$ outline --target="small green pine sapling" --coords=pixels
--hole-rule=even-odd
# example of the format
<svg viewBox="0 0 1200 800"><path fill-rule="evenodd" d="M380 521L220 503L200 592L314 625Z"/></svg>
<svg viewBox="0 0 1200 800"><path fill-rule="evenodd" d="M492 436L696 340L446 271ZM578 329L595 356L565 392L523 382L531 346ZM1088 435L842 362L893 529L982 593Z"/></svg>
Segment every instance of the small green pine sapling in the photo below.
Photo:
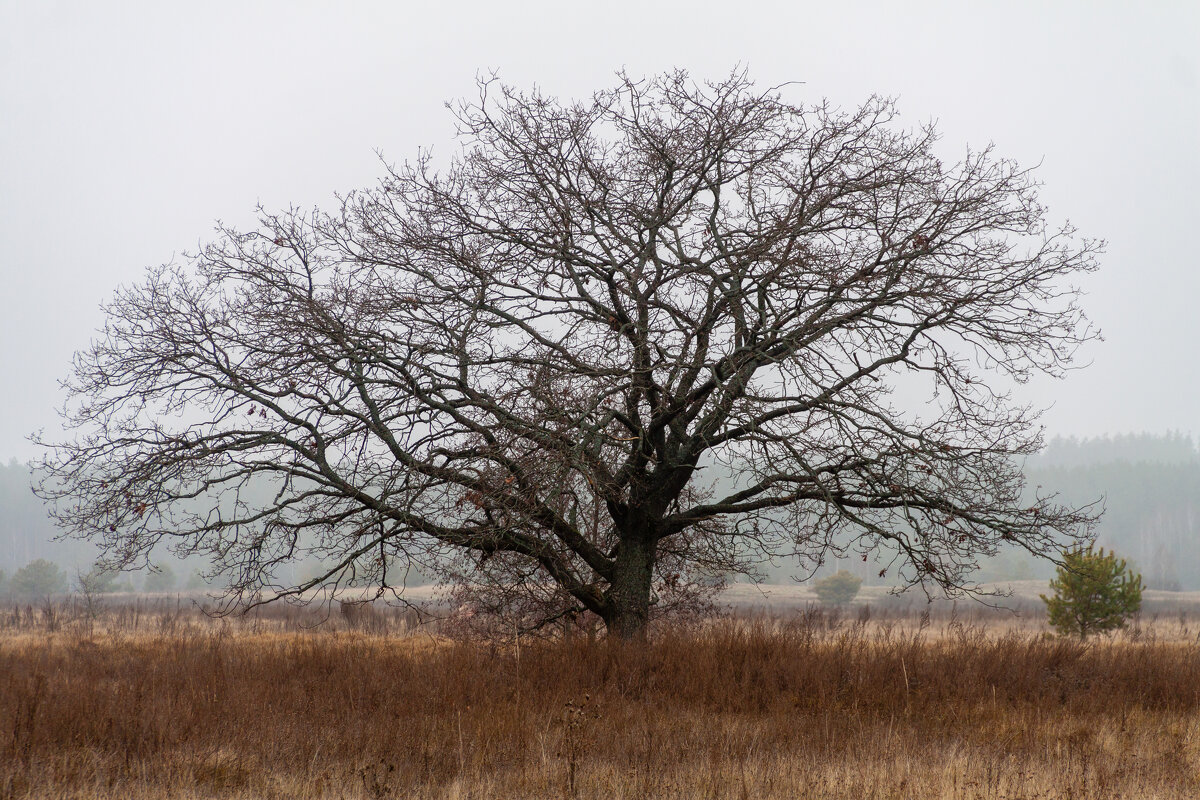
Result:
<svg viewBox="0 0 1200 800"><path fill-rule="evenodd" d="M1040 595L1046 604L1050 623L1061 635L1077 635L1082 639L1093 633L1108 631L1124 627L1128 619L1140 610L1143 586L1141 575L1132 573L1127 567L1125 560L1118 558L1115 553L1088 547L1063 552L1063 561L1050 585L1054 596Z"/></svg>

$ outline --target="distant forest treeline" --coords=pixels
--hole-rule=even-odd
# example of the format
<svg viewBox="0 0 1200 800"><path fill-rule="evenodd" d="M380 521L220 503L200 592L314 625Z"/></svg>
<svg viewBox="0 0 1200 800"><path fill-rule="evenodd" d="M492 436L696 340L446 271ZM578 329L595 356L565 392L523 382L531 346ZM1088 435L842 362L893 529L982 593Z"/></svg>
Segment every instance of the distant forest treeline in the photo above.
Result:
<svg viewBox="0 0 1200 800"><path fill-rule="evenodd" d="M42 502L31 493L31 473L27 467L13 460L6 465L0 464L0 569L10 574L16 569L36 559L44 558L73 569L77 566L86 568L95 556L95 548L86 542L56 542L52 540L59 532L48 516Z"/></svg>
<svg viewBox="0 0 1200 800"><path fill-rule="evenodd" d="M1150 589L1200 590L1200 455L1191 439L1181 434L1155 436L1143 434L1085 439L1053 439L1044 452L1027 465L1026 472L1030 488L1059 492L1065 502L1082 504L1102 497L1105 513L1098 528L1098 542L1129 558L1142 573Z"/></svg>
<svg viewBox="0 0 1200 800"><path fill-rule="evenodd" d="M1027 466L1036 470L1052 468L1092 466L1123 462L1130 464L1179 464L1196 463L1200 458L1200 453L1190 437L1178 432L1171 432L1164 435L1146 434L1122 434L1092 438L1058 437L1051 440L1044 451L1030 460Z"/></svg>
<svg viewBox="0 0 1200 800"><path fill-rule="evenodd" d="M1026 464L1029 491L1057 492L1066 503L1083 504L1102 499L1106 511L1098 529L1098 542L1128 558L1143 574L1150 588L1200 590L1200 453L1189 436L1173 433L1164 435L1139 434L1084 438L1054 438L1043 452ZM53 542L56 531L40 501L30 491L30 473L26 467L14 461L0 467L0 569L9 573L39 557L54 561L70 571L88 568L95 556L95 548L83 541ZM978 576L983 581L1046 579L1053 573L1053 565L1013 551L988 560ZM768 580L784 582L799 571L796 566L784 563L767 569ZM874 572L860 576L874 583ZM842 565L853 571L857 565L846 561Z"/></svg>

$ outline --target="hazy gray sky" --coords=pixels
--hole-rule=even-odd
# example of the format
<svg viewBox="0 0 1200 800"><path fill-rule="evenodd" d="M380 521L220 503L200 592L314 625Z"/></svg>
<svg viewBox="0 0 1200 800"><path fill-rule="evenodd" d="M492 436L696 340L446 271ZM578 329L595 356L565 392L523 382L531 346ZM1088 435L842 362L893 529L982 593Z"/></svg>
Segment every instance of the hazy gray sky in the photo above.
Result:
<svg viewBox="0 0 1200 800"><path fill-rule="evenodd" d="M445 101L472 94L477 72L495 69L506 82L576 97L610 84L618 67L642 75L682 66L698 78L720 78L741 62L762 85L804 81L789 97L855 106L872 93L895 96L909 124L937 118L948 158L994 141L999 152L1040 168L1053 217L1110 242L1101 273L1087 279L1086 307L1107 338L1085 352L1092 365L1064 381L1027 387L1026 397L1053 407L1045 419L1051 433L1088 435L1135 430L1200 432L1200 391L1196 301L1200 293L1196 191L1200 179L1200 2L877 3L531 2L446 3L124 3L0 0L0 459L36 455L25 437L38 427L54 433L61 399L57 382L103 320L98 307L116 287L208 238L214 221L249 223L254 206L328 205L333 193L374 183L382 172L374 151L401 162L426 145L445 155L453 146Z"/></svg>

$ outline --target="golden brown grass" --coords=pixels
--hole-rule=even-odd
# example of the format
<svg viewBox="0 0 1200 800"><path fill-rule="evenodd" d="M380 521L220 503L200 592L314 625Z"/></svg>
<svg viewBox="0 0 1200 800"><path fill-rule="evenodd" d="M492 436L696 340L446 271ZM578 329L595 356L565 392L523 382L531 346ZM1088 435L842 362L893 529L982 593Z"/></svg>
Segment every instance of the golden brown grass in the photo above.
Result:
<svg viewBox="0 0 1200 800"><path fill-rule="evenodd" d="M1082 644L1032 630L891 618L863 623L812 613L790 617L717 621L685 630L660 631L641 649L584 640L496 644L452 642L380 623L381 633L301 628L282 617L250 624L217 623L190 617L164 622L147 613L136 629L112 619L60 625L59 631L13 627L0 632L0 797L260 798L513 797L544 798L1179 798L1200 796L1200 650L1189 619L1161 621L1124 636Z"/></svg>

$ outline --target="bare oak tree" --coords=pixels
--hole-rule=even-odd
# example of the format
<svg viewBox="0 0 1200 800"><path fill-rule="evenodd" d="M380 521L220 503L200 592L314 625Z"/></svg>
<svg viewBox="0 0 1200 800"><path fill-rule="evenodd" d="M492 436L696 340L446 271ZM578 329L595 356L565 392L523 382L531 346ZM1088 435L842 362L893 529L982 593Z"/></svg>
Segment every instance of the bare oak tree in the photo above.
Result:
<svg viewBox="0 0 1200 800"><path fill-rule="evenodd" d="M902 129L891 102L873 99L854 111L786 103L782 90L760 91L742 74L701 86L675 73L619 85L575 104L482 81L478 101L454 106L462 151L439 171L428 154L389 172L378 187L345 196L335 212L264 213L257 231L220 228L214 242L114 297L102 335L76 358L66 415L76 434L48 451L41 490L68 531L101 542L111 563L134 563L165 539L183 553L205 553L231 581L230 602L245 605L347 579L387 588L406 564L425 564L482 590L496 608L520 608L524 625L591 612L619 637L639 636L657 608L686 602L696 589L765 557L794 553L814 565L829 553L874 555L900 584L972 593L976 561L1006 543L1049 556L1085 536L1094 514L1044 497L1022 501L1021 458L1041 447L1038 411L1014 402L1008 390L1035 374L1062 375L1080 343L1093 337L1070 279L1095 267L1100 244L1049 226L1032 173L986 149L945 164L933 128ZM300 584L282 580L282 565L316 553L328 571Z"/></svg>

